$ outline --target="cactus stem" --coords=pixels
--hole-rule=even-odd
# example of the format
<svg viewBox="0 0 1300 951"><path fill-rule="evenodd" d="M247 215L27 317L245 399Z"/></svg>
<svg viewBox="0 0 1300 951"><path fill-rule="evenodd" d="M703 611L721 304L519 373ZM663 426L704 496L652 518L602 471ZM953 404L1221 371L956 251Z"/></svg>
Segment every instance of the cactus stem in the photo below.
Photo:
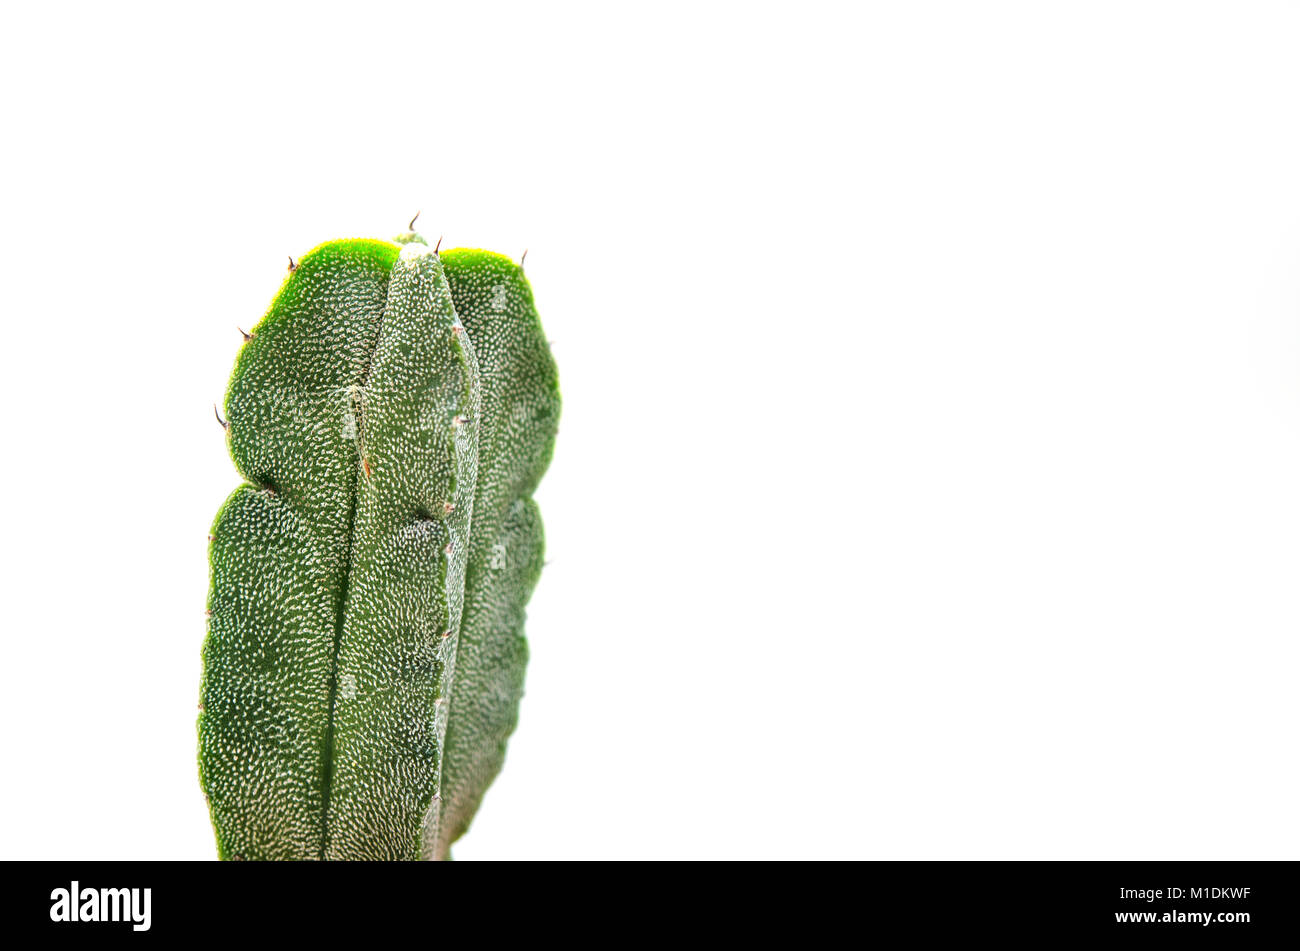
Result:
<svg viewBox="0 0 1300 951"><path fill-rule="evenodd" d="M210 573L201 700L213 699L213 711L199 714L200 776L222 859L446 859L497 772L515 722L525 669L524 613L543 558L541 515L529 495L549 462L560 402L555 370L523 271L527 250L515 261L483 250L449 248L446 261L414 230L421 213L392 241L330 241L304 256L307 272L299 279L294 255L266 318L242 340L227 395L212 407L244 483L231 493L209 532ZM384 454L384 482L377 482L369 449ZM359 676L382 688L361 703ZM241 414L237 439L226 405Z"/></svg>
<svg viewBox="0 0 1300 951"><path fill-rule="evenodd" d="M410 221L408 225L408 231L413 232L414 230L414 225L416 221L419 217L421 213L420 211L417 211Z"/></svg>

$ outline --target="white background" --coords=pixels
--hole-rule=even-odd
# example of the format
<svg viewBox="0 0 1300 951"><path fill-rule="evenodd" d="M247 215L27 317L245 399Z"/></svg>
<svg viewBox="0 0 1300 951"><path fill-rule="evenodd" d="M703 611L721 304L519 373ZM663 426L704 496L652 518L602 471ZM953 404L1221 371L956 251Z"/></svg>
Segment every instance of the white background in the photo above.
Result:
<svg viewBox="0 0 1300 951"><path fill-rule="evenodd" d="M901 3L499 5L471 14L467 4L10 5L0 19L4 497L0 528L0 857L212 859L214 848L194 759L209 521L237 478L214 418L244 328L264 313L291 255L331 237L392 235L419 209L422 229L452 245L522 253L560 368L565 407L554 463L540 491L551 561L530 607L528 693L507 763L457 858L1300 858L1300 638L1300 9L1269 3Z"/></svg>

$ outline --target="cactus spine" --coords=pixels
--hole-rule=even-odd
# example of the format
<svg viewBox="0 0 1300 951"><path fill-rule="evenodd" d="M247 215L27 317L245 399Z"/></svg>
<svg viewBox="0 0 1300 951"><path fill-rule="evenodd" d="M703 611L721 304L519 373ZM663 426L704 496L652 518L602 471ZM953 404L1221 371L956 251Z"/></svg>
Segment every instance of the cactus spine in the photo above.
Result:
<svg viewBox="0 0 1300 951"><path fill-rule="evenodd" d="M479 251L436 251L410 231L395 241L330 241L302 258L240 353L225 401L231 457L246 480L219 511L211 540L212 581L199 720L200 768L222 859L402 859L446 857L500 767L506 738L514 727L526 658L522 613L540 571L542 531L531 494L549 461L560 406L555 372L521 269L501 256Z"/></svg>

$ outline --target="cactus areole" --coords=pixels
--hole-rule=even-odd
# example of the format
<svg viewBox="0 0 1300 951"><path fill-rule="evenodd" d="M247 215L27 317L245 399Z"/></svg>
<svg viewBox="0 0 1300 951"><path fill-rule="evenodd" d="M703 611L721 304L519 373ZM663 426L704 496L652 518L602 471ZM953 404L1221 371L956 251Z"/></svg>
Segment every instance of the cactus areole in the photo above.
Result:
<svg viewBox="0 0 1300 951"><path fill-rule="evenodd" d="M442 859L465 830L503 762L506 742L515 727L525 668L524 609L541 572L544 533L533 493L550 460L560 407L556 370L521 266L496 253L466 249L440 251L412 231L390 241L329 241L295 261L264 319L245 336L219 417L243 483L222 504L210 534L211 579L198 727L200 775L222 859Z"/></svg>

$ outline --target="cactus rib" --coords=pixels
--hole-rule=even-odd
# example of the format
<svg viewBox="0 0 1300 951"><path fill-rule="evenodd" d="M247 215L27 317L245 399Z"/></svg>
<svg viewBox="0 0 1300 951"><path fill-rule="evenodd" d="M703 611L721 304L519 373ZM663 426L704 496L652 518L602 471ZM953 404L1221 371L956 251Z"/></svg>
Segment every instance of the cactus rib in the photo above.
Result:
<svg viewBox="0 0 1300 951"><path fill-rule="evenodd" d="M485 791L502 767L507 740L516 726L528 649L523 636L524 608L541 573L544 543L540 515L531 497L551 459L560 408L557 373L522 266L499 254L459 249L442 253L456 308L474 344L484 388L479 471L456 682L446 746L442 792L443 814L437 856L447 857L452 842L466 831Z"/></svg>

